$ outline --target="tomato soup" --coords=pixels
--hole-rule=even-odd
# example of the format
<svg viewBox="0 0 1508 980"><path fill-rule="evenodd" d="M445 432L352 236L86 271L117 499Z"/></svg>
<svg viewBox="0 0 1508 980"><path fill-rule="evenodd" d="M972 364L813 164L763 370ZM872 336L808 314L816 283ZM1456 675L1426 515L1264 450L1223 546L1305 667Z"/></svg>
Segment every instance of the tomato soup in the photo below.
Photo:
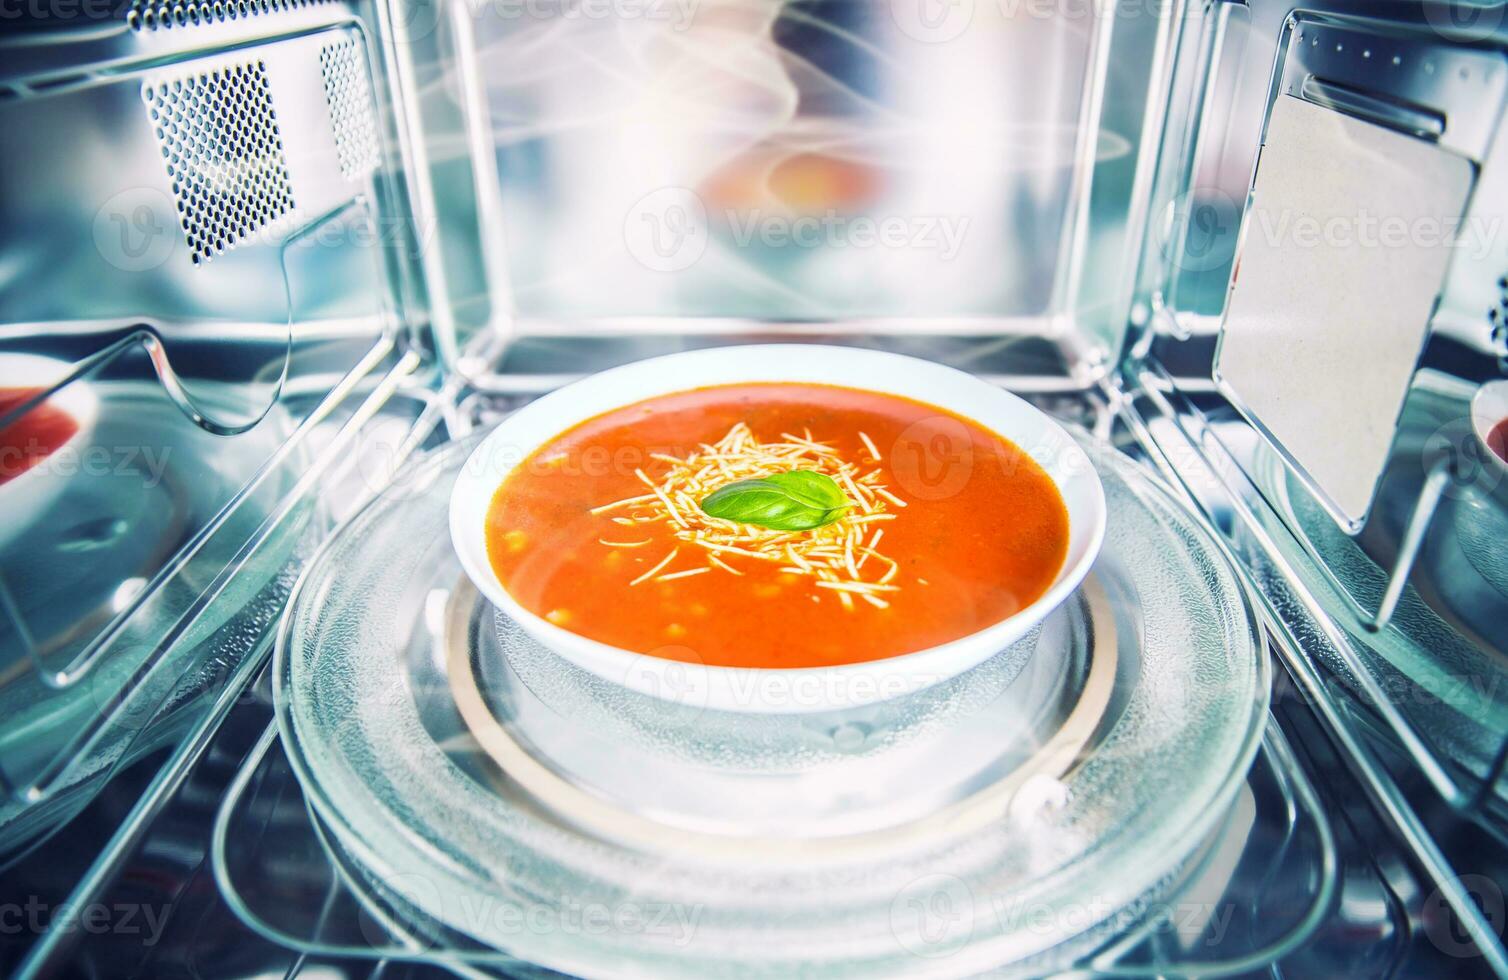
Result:
<svg viewBox="0 0 1508 980"><path fill-rule="evenodd" d="M1497 422L1489 432L1486 441L1492 452L1505 462L1508 462L1508 419Z"/></svg>
<svg viewBox="0 0 1508 980"><path fill-rule="evenodd" d="M804 668L872 661L933 647L978 631L1018 612L1048 590L1064 563L1069 535L1068 512L1050 476L1021 448L969 420L936 407L880 393L820 385L769 383L705 388L654 398L588 420L545 444L508 475L489 506L486 529L489 560L508 592L525 608L570 631L626 650L709 665L766 668Z"/></svg>
<svg viewBox="0 0 1508 980"><path fill-rule="evenodd" d="M16 478L65 444L77 432L78 424L70 414L44 402L35 406L18 420L0 429L0 484ZM4 415L39 394L41 389L31 388L0 388L0 415Z"/></svg>

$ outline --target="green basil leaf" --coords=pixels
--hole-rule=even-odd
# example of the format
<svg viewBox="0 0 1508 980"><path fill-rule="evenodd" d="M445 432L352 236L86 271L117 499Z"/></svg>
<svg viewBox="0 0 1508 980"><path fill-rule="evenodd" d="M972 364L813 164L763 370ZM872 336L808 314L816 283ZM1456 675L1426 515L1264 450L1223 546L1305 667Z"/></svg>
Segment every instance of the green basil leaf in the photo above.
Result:
<svg viewBox="0 0 1508 980"><path fill-rule="evenodd" d="M838 519L848 504L847 498L835 481L825 475L808 471L792 471L763 478L738 481L719 488L700 502L701 509L710 516L741 523L752 524L775 530L808 530L823 526Z"/></svg>
<svg viewBox="0 0 1508 980"><path fill-rule="evenodd" d="M845 507L849 503L839 484L830 477L816 471L796 471L773 474L765 478L767 482L774 483L806 506L818 509L831 509Z"/></svg>

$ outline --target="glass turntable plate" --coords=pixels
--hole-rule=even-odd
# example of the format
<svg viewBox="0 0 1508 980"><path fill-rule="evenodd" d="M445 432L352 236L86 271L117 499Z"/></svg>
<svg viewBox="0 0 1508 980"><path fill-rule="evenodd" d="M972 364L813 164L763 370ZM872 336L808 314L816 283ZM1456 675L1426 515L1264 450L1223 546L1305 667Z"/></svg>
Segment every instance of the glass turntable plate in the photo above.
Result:
<svg viewBox="0 0 1508 980"><path fill-rule="evenodd" d="M1500 554L1501 515L1474 490L1447 495L1434 519L1409 582L1386 629L1366 632L1358 623L1378 609L1388 584L1388 573L1357 539L1347 535L1313 499L1274 452L1258 442L1255 470L1273 497L1276 510L1256 508L1276 543L1295 540L1305 547L1291 556L1313 572L1306 581L1335 607L1352 611L1348 629L1363 663L1383 690L1389 691L1413 725L1479 781L1490 774L1508 728L1508 690L1480 680L1498 677L1504 669L1502 655L1491 647L1502 640L1482 639L1483 633L1503 630L1505 598L1494 579L1494 554ZM1375 538L1400 541L1418 490L1399 495L1397 482L1384 482L1370 530ZM1347 685L1356 686L1351 667L1337 655L1326 662ZM1425 409L1438 409L1431 399L1421 398Z"/></svg>
<svg viewBox="0 0 1508 980"><path fill-rule="evenodd" d="M449 491L471 442L432 453L347 526L308 569L281 630L275 666L275 693L282 739L312 805L345 859L398 903L477 943L453 950L457 960L502 963L511 958L582 976L855 976L971 973L1037 956L1107 924L1175 878L1228 808L1259 744L1268 692L1266 659L1243 591L1203 530L1132 462L1092 446L1112 515L1104 551L1088 584L1033 634L956 681L852 716L726 717L691 706L628 703L582 679L479 602L461 575L446 532Z"/></svg>

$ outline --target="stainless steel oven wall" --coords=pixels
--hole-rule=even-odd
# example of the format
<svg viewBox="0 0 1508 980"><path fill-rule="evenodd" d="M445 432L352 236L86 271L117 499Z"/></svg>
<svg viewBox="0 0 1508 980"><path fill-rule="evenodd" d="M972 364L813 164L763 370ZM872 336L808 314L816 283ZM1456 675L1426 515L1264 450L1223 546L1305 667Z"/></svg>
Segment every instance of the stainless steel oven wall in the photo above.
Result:
<svg viewBox="0 0 1508 980"><path fill-rule="evenodd" d="M1413 838L1451 903L1470 910L1487 854L1441 851L1420 813L1445 807L1508 839L1501 774L1508 751L1508 582L1501 559L1508 473L1486 442L1508 403L1502 402L1508 238L1502 225L1508 191L1502 119L1508 85L1504 8L1464 4L1255 2L1192 8L1184 26L1133 314L1138 328L1120 379L1129 412L1168 474L1203 508L1266 595L1269 614L1294 673L1406 836ZM1480 914L1472 925L1503 969L1501 946Z"/></svg>
<svg viewBox="0 0 1508 980"><path fill-rule="evenodd" d="M461 171L429 201L440 228L476 236L476 248L445 253L453 321L461 339L481 328L505 341L567 338L724 336L758 324L772 334L987 336L992 350L1018 341L1048 341L1061 350L1056 369L1083 381L1107 370L1122 339L1151 173L1165 67L1180 21L1161 5L959 3L940 20L930 3L778 2L771 0L652 0L646 3L559 4L493 0L437 9L405 1L394 18L423 25L418 34L471 39L459 58L410 46L425 112L473 124L465 134L442 120L423 148L436 170L458 161Z"/></svg>
<svg viewBox="0 0 1508 980"><path fill-rule="evenodd" d="M350 500L317 493L349 472L360 486L376 480L403 440L385 437L392 453L371 448L369 419L385 400L418 377L430 339L405 325L424 322L422 274L412 271L418 251L373 13L337 2L133 3L11 6L0 48L0 389L0 467L0 842L0 860L65 823L118 769L153 751L171 752L208 727L257 665L298 568Z"/></svg>

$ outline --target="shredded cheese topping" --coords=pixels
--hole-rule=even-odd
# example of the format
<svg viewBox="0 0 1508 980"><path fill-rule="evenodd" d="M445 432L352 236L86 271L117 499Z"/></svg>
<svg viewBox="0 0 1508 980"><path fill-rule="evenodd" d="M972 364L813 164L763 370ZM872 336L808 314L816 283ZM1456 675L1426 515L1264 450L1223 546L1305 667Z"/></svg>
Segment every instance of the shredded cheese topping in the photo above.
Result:
<svg viewBox="0 0 1508 980"><path fill-rule="evenodd" d="M904 508L906 503L880 483L884 471L878 467L863 471L827 443L814 440L809 430L802 437L783 432L777 442L761 443L742 421L714 444L705 444L685 458L656 454L652 457L668 467L656 480L640 469L635 472L649 492L606 504L590 511L628 529L656 523L666 523L680 543L629 584L671 581L713 571L742 576L749 561L775 562L779 571L810 580L813 601L834 595L845 609L855 609L855 598L882 609L889 606L883 595L898 591L899 564L877 550L886 522L897 518L891 508ZM700 500L726 483L794 470L809 470L828 475L843 488L850 505L836 521L808 531L781 531L711 517L701 510ZM648 543L631 534L629 540L598 539L606 547L631 548ZM859 433L872 465L883 462L877 448L866 434ZM678 569L670 567L683 552L696 564Z"/></svg>

